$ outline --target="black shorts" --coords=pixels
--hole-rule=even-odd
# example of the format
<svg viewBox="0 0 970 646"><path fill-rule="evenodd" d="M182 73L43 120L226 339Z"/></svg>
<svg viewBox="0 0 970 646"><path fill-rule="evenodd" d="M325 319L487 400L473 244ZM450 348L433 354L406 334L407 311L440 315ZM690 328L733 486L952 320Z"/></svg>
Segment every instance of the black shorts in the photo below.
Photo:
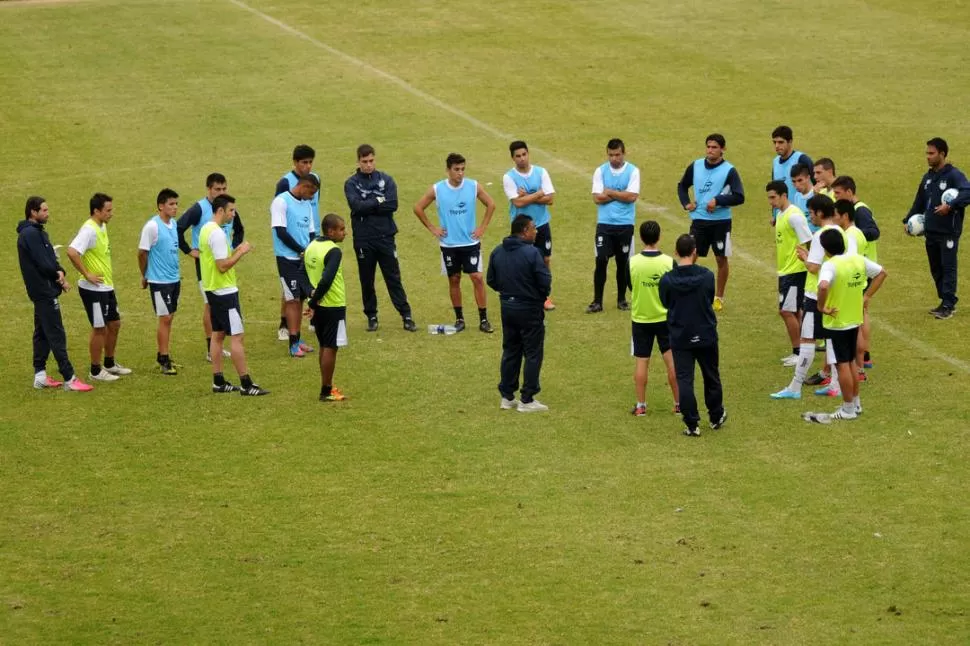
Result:
<svg viewBox="0 0 970 646"><path fill-rule="evenodd" d="M711 220L693 219L691 223L690 234L695 240L698 256L705 258L712 247L716 257L730 257L732 252L730 232L732 227L732 220Z"/></svg>
<svg viewBox="0 0 970 646"><path fill-rule="evenodd" d="M480 244L458 247L441 247L442 263L443 272L448 276L452 276L463 272L467 274L482 273L482 268L481 245Z"/></svg>
<svg viewBox="0 0 970 646"><path fill-rule="evenodd" d="M835 356L836 363L845 363L853 361L856 356L857 344L859 328L855 327L847 330L836 330L826 329L825 332L829 340L828 342Z"/></svg>
<svg viewBox="0 0 970 646"><path fill-rule="evenodd" d="M607 259L621 254L629 256L633 243L634 225L609 225L598 223L596 227L595 250L596 257L600 259Z"/></svg>
<svg viewBox="0 0 970 646"><path fill-rule="evenodd" d="M806 272L799 272L778 277L778 296L779 310L789 312L796 313L800 308L804 299L804 288L806 280Z"/></svg>
<svg viewBox="0 0 970 646"><path fill-rule="evenodd" d="M168 316L176 313L180 294L180 282L172 283L153 283L149 282L148 287L155 316Z"/></svg>
<svg viewBox="0 0 970 646"><path fill-rule="evenodd" d="M222 332L229 336L233 336L243 334L244 330L238 291L222 296L208 290L206 294L210 309L212 328L213 332Z"/></svg>
<svg viewBox="0 0 970 646"><path fill-rule="evenodd" d="M199 258L195 258L194 261L196 272L197 281L201 284L202 277L201 274L201 266Z"/></svg>
<svg viewBox="0 0 970 646"><path fill-rule="evenodd" d="M104 328L110 322L120 320L115 291L95 291L78 287L78 291L86 312L89 322L93 328Z"/></svg>
<svg viewBox="0 0 970 646"><path fill-rule="evenodd" d="M318 345L322 348L339 348L347 345L346 322L346 307L323 307L317 306L314 310L311 322L315 329Z"/></svg>
<svg viewBox="0 0 970 646"><path fill-rule="evenodd" d="M312 296L313 289L306 271L303 261L299 259L290 259L276 256L277 265L284 301L302 301Z"/></svg>
<svg viewBox="0 0 970 646"><path fill-rule="evenodd" d="M540 252L543 257L551 257L552 253L552 240L551 229L549 223L547 223L536 228L536 236L533 244Z"/></svg>
<svg viewBox="0 0 970 646"><path fill-rule="evenodd" d="M800 334L801 338L805 338L818 340L826 338L824 329L822 325L822 315L817 311L817 299L805 296L803 300L803 311Z"/></svg>
<svg viewBox="0 0 970 646"><path fill-rule="evenodd" d="M670 349L668 325L666 321L652 323L632 322L632 355L638 358L651 358L655 338L662 355Z"/></svg>

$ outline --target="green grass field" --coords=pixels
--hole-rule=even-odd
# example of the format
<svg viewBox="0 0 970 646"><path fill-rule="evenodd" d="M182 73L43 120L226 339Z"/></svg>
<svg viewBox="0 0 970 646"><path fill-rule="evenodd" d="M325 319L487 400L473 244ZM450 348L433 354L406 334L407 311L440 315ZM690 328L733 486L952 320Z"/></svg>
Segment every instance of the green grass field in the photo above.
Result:
<svg viewBox="0 0 970 646"><path fill-rule="evenodd" d="M965 644L970 642L970 518L967 511L970 350L966 313L941 323L925 314L936 302L921 245L899 226L924 168L924 142L933 135L949 139L952 162L970 172L970 71L965 63L970 7L887 0L825 0L800 8L778 0L701 3L494 0L489 3L130 0L0 3L0 199L8 260L0 266L0 304L7 325L0 346L0 643L657 644ZM610 137L621 136L644 177L639 219L658 218L668 244L688 227L676 199L675 183L714 130L727 136L727 154L745 181L747 204L735 211L736 256L720 331L728 426L694 441L681 436L661 371L652 366L648 417L635 420L628 317L612 308L593 318L582 313L591 296L593 211L589 181ZM773 402L766 395L791 379L778 362L788 343L775 309L774 251L763 187L770 174L771 130L782 122L794 127L797 147L855 177L884 232L879 252L890 278L873 303L875 366L861 392L867 413L857 422L819 428L800 421L801 410L834 407L831 401ZM523 137L556 183L554 293L559 309L549 316L541 398L552 411L535 417L497 410L501 335L428 336L423 327L452 317L435 243L409 208L444 171L444 156L457 150L500 205L484 243L490 250L508 230L500 176L510 166L507 143ZM396 177L400 188L398 248L420 334L404 333L379 284L383 328L365 333L354 262L347 262L350 346L340 353L336 383L352 398L340 406L319 404L316 359L291 360L275 337L279 294L267 223L272 190L297 142L317 147L323 208L345 214L342 185L364 140L377 146L378 167ZM254 401L209 394L197 291L188 262L172 353L186 367L175 379L154 373L154 319L135 264L138 235L163 185L179 190L183 209L202 196L207 172L225 172L256 251L238 265L252 375L274 394ZM117 289L124 320L117 357L136 374L84 396L30 389L31 305L25 296L14 253L15 227L29 194L47 197L52 241L67 245L86 216L93 191L113 194L116 214L110 225ZM74 292L62 298L73 362L86 375L88 325Z"/></svg>

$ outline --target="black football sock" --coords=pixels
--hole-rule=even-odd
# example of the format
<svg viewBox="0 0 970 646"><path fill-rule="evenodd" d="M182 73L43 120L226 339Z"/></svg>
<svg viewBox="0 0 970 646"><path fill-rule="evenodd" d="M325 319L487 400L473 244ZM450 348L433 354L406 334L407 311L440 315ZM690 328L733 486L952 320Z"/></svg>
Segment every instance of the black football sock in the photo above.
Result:
<svg viewBox="0 0 970 646"><path fill-rule="evenodd" d="M241 383L243 388L249 389L254 385L250 375L247 374L240 377Z"/></svg>
<svg viewBox="0 0 970 646"><path fill-rule="evenodd" d="M96 364L92 363L90 373L91 371L91 375L96 376L100 373L102 368L100 364Z"/></svg>
<svg viewBox="0 0 970 646"><path fill-rule="evenodd" d="M456 319L463 319L463 307L459 306L458 307L454 307L454 311L455 313Z"/></svg>
<svg viewBox="0 0 970 646"><path fill-rule="evenodd" d="M113 368L115 365L114 357L105 356L104 359L104 367L107 369Z"/></svg>
<svg viewBox="0 0 970 646"><path fill-rule="evenodd" d="M213 374L213 381L214 385L219 386L223 386L226 382L223 373L218 372Z"/></svg>
<svg viewBox="0 0 970 646"><path fill-rule="evenodd" d="M478 311L480 319L483 322L487 320L487 308L478 308Z"/></svg>

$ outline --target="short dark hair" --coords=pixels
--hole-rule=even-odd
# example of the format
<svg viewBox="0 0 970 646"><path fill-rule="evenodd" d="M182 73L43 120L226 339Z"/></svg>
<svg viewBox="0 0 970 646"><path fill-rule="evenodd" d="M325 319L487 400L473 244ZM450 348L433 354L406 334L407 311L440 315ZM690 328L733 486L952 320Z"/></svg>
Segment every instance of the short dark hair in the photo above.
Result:
<svg viewBox="0 0 970 646"><path fill-rule="evenodd" d="M206 179L206 187L209 188L216 184L227 184L227 178L222 174L217 172L213 172L208 175Z"/></svg>
<svg viewBox="0 0 970 646"><path fill-rule="evenodd" d="M707 136L705 140L705 144L711 141L715 142L722 148L726 148L726 141L724 136L718 133L714 133Z"/></svg>
<svg viewBox="0 0 970 646"><path fill-rule="evenodd" d="M836 201L834 204L834 208L836 212L847 217L851 223L855 221L855 205L849 200L842 199Z"/></svg>
<svg viewBox="0 0 970 646"><path fill-rule="evenodd" d="M511 142L509 146L510 155L514 156L515 152L520 149L524 149L528 152L528 147L525 141L520 140L516 140Z"/></svg>
<svg viewBox="0 0 970 646"><path fill-rule="evenodd" d="M947 142L942 138L938 137L934 137L927 141L925 145L934 147L946 157L948 156L948 152L949 150Z"/></svg>
<svg viewBox="0 0 970 646"><path fill-rule="evenodd" d="M842 232L834 229L827 229L820 235L820 242L825 251L833 256L845 253L845 240Z"/></svg>
<svg viewBox="0 0 970 646"><path fill-rule="evenodd" d="M30 219L32 212L39 211L41 207L46 200L42 197L38 196L29 196L25 205L25 219Z"/></svg>
<svg viewBox="0 0 970 646"><path fill-rule="evenodd" d="M856 193L856 184L853 178L846 175L837 177L831 184L831 188L838 188Z"/></svg>
<svg viewBox="0 0 970 646"><path fill-rule="evenodd" d="M653 220L648 220L641 223L639 230L640 237L643 243L647 245L655 245L659 240L661 229L659 223Z"/></svg>
<svg viewBox="0 0 970 646"><path fill-rule="evenodd" d="M786 125L782 125L775 128L772 132L772 139L781 138L790 143L793 139L793 129Z"/></svg>
<svg viewBox="0 0 970 646"><path fill-rule="evenodd" d="M452 167L456 165L466 163L464 156L458 153L450 153L446 159L446 168L450 169Z"/></svg>
<svg viewBox="0 0 970 646"><path fill-rule="evenodd" d="M819 212L822 214L823 219L831 219L835 215L834 204L831 198L826 195L816 194L807 201L806 206L810 211Z"/></svg>
<svg viewBox="0 0 970 646"><path fill-rule="evenodd" d="M525 214L518 214L513 220L511 224L511 235L518 235L526 231L529 225L533 220L531 217Z"/></svg>
<svg viewBox="0 0 970 646"><path fill-rule="evenodd" d="M90 212L92 214L97 210L102 210L106 204L113 201L113 198L105 193L97 192L91 197L89 202Z"/></svg>
<svg viewBox="0 0 970 646"><path fill-rule="evenodd" d="M226 193L219 196L214 199L212 203L212 209L213 213L214 213L221 209L225 209L228 204L235 204L236 201L234 197Z"/></svg>
<svg viewBox="0 0 970 646"><path fill-rule="evenodd" d="M358 161L362 158L376 153L375 149L372 145L368 144L362 144L358 146L356 153Z"/></svg>
<svg viewBox="0 0 970 646"><path fill-rule="evenodd" d="M344 221L342 217L334 213L328 213L323 218L321 222L321 228L323 229L323 233L336 229L338 225Z"/></svg>
<svg viewBox="0 0 970 646"><path fill-rule="evenodd" d="M791 169L790 175L793 179L800 176L806 176L811 177L811 171L807 165L800 163L796 163Z"/></svg>
<svg viewBox="0 0 970 646"><path fill-rule="evenodd" d="M315 151L311 146L304 144L300 144L294 148L292 156L293 161L296 161L308 159L313 160L315 157Z"/></svg>
<svg viewBox="0 0 970 646"><path fill-rule="evenodd" d="M773 180L767 184L765 188L766 192L774 191L777 195L788 195L788 186L784 181L780 180Z"/></svg>
<svg viewBox="0 0 970 646"><path fill-rule="evenodd" d="M315 174L311 173L307 173L298 177L297 184L306 183L312 184L314 187L319 188L320 186L320 180Z"/></svg>
<svg viewBox="0 0 970 646"><path fill-rule="evenodd" d="M691 256L696 249L696 241L690 234L682 234L677 238L675 247L677 255L681 258L685 258Z"/></svg>
<svg viewBox="0 0 970 646"><path fill-rule="evenodd" d="M834 174L836 171L835 163L832 159L825 157L819 159L814 162L814 166L821 166L822 168L831 172Z"/></svg>
<svg viewBox="0 0 970 646"><path fill-rule="evenodd" d="M161 205L165 203L170 199L178 199L179 195L172 189L168 188L164 188L158 193L156 201L156 205Z"/></svg>
<svg viewBox="0 0 970 646"><path fill-rule="evenodd" d="M608 141L607 146L607 150L616 150L618 149L625 153L625 147L624 143L621 139L617 138L613 138Z"/></svg>

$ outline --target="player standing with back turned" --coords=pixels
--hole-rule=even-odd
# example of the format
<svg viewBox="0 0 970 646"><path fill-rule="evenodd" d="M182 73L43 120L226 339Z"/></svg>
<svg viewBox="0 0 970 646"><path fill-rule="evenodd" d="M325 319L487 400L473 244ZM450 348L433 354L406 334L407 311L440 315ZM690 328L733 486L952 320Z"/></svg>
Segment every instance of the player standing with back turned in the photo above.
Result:
<svg viewBox="0 0 970 646"><path fill-rule="evenodd" d="M674 259L658 250L661 229L658 223L652 220L641 223L639 233L644 247L642 252L630 259L631 287L632 353L636 361L634 376L637 402L631 411L634 416L646 416L646 392L650 359L655 339L667 370L667 379L673 395L675 413L679 413L679 395L670 343L666 309L660 299L660 282L663 276L676 266Z"/></svg>

